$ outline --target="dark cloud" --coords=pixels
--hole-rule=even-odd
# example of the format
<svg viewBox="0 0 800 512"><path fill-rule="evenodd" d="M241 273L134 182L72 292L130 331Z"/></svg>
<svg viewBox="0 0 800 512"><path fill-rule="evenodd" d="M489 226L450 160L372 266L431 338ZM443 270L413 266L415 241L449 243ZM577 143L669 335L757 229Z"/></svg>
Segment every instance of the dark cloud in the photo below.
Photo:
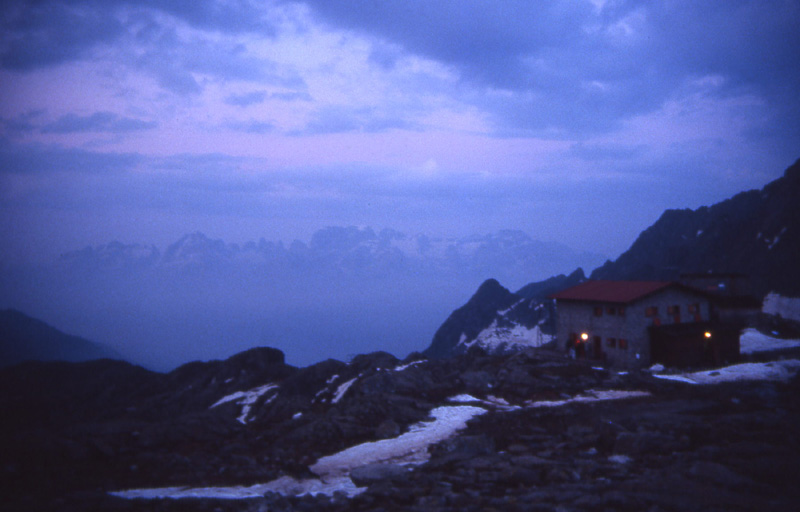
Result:
<svg viewBox="0 0 800 512"><path fill-rule="evenodd" d="M125 34L138 30L129 22L138 20L138 15L144 9L166 13L196 28L234 34L248 32L270 37L276 34L274 23L265 16L269 12L257 3L242 1L124 0L80 0L69 2L58 0L31 1L27 0L11 0L5 2L0 17L0 66L8 69L27 70L86 57L94 48L118 42ZM128 18L128 23L122 22L122 18Z"/></svg>
<svg viewBox="0 0 800 512"><path fill-rule="evenodd" d="M7 175L51 174L56 173L83 174L117 174L133 169L144 160L140 155L129 153L102 153L73 148L64 148L56 146L34 145L18 145L0 141L0 173Z"/></svg>
<svg viewBox="0 0 800 512"><path fill-rule="evenodd" d="M800 102L795 91L800 90L800 4L790 0L764 2L753 0L702 2L688 1L643 3L630 1L608 2L599 13L589 1L442 1L406 0L337 2L306 0L318 17L332 25L365 34L375 40L372 60L384 67L394 65L397 49L444 63L458 70L461 78L479 91L468 99L493 112L500 131L511 134L568 132L575 134L613 129L621 119L656 110L690 80L716 74L724 78L724 85L715 94L757 94L769 103L789 110L777 120L794 133L800 133ZM504 90L510 94L492 94Z"/></svg>
<svg viewBox="0 0 800 512"><path fill-rule="evenodd" d="M59 133L59 134L92 132L121 133L152 129L157 127L158 123L151 121L145 121L138 119L126 117L122 117L110 112L97 112L87 116L80 116L73 114L66 114L55 121L42 127L41 131L47 133Z"/></svg>
<svg viewBox="0 0 800 512"><path fill-rule="evenodd" d="M230 95L224 100L226 104L244 107L263 102L266 98L266 91L254 91L249 93L239 94L234 94Z"/></svg>
<svg viewBox="0 0 800 512"><path fill-rule="evenodd" d="M12 1L5 4L0 15L0 67L16 70L27 70L73 60L84 57L99 44L108 44L118 40L123 31L123 25L106 9L99 10L82 8L86 6L61 2L38 2Z"/></svg>

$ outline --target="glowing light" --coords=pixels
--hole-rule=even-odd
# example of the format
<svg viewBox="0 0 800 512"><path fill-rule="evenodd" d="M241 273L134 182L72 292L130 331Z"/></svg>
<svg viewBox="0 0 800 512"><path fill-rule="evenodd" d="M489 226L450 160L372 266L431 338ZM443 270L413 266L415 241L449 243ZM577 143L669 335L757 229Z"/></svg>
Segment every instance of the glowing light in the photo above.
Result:
<svg viewBox="0 0 800 512"><path fill-rule="evenodd" d="M587 341L589 337L587 333L582 333L580 337L583 341Z"/></svg>
<svg viewBox="0 0 800 512"><path fill-rule="evenodd" d="M705 339L706 338L710 338L712 337L712 333L708 331L707 330L704 334Z"/></svg>

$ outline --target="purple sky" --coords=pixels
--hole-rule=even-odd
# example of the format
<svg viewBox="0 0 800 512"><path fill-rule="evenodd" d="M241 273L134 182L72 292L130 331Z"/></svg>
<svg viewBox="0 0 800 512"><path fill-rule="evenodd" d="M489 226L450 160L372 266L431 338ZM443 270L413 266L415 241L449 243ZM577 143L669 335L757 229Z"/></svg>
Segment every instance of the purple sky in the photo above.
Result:
<svg viewBox="0 0 800 512"><path fill-rule="evenodd" d="M31 2L7 0L0 14L0 233L5 261L111 241L166 244L196 229L228 241L308 239L311 233L327 225L356 225L451 236L519 228L533 236L616 257L667 208L699 208L774 180L800 155L800 2L754 0L633 2L608 0L522 1L245 1L76 0Z"/></svg>

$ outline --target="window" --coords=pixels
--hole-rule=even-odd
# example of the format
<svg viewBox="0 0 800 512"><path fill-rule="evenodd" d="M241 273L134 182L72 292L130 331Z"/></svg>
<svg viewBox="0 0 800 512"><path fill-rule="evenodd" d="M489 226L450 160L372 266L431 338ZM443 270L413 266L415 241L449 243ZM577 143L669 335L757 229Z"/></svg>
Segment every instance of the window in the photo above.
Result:
<svg viewBox="0 0 800 512"><path fill-rule="evenodd" d="M699 312L699 304L689 304L688 307L688 313L693 314L695 314Z"/></svg>
<svg viewBox="0 0 800 512"><path fill-rule="evenodd" d="M612 306L608 306L606 309L606 314L611 315L616 315L616 308Z"/></svg>
<svg viewBox="0 0 800 512"><path fill-rule="evenodd" d="M680 314L680 306L678 305L674 305L672 306L668 306L667 309L667 314L670 315Z"/></svg>
<svg viewBox="0 0 800 512"><path fill-rule="evenodd" d="M650 306L645 309L645 316L648 317L653 317L658 315L658 307L654 306Z"/></svg>
<svg viewBox="0 0 800 512"><path fill-rule="evenodd" d="M594 316L599 317L603 315L603 307L601 306L596 306L594 309Z"/></svg>
<svg viewBox="0 0 800 512"><path fill-rule="evenodd" d="M623 350L627 350L628 346L628 343L626 339L619 338L621 339L618 340L619 348L619 349Z"/></svg>
<svg viewBox="0 0 800 512"><path fill-rule="evenodd" d="M617 312L619 316L625 316L625 307L619 306Z"/></svg>
<svg viewBox="0 0 800 512"><path fill-rule="evenodd" d="M615 348L617 343L617 342L616 338L608 338L607 341L607 346L611 348Z"/></svg>
<svg viewBox="0 0 800 512"><path fill-rule="evenodd" d="M661 319L659 318L653 318L653 325L656 326L660 326L661 324Z"/></svg>

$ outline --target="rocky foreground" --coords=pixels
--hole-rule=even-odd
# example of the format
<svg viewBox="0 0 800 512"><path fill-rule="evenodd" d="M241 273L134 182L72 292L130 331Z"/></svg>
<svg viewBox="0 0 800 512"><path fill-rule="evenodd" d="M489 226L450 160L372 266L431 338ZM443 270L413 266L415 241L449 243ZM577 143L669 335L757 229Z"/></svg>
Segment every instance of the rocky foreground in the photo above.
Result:
<svg viewBox="0 0 800 512"><path fill-rule="evenodd" d="M27 363L1 371L0 468L4 505L9 510L197 510L220 511L458 510L667 511L796 510L800 494L797 477L800 472L800 379L791 371L795 366L772 362L773 378L702 385L654 377L650 372L621 373L570 360L543 350L493 357L476 351L449 360L429 361L412 354L403 362L384 352L357 357L349 363L329 360L304 369L287 366L279 350L255 349L221 362L193 363L163 375L120 362L62 363ZM462 424L432 421L431 415L452 418L460 413ZM311 488L324 491L315 495L302 493Z"/></svg>

